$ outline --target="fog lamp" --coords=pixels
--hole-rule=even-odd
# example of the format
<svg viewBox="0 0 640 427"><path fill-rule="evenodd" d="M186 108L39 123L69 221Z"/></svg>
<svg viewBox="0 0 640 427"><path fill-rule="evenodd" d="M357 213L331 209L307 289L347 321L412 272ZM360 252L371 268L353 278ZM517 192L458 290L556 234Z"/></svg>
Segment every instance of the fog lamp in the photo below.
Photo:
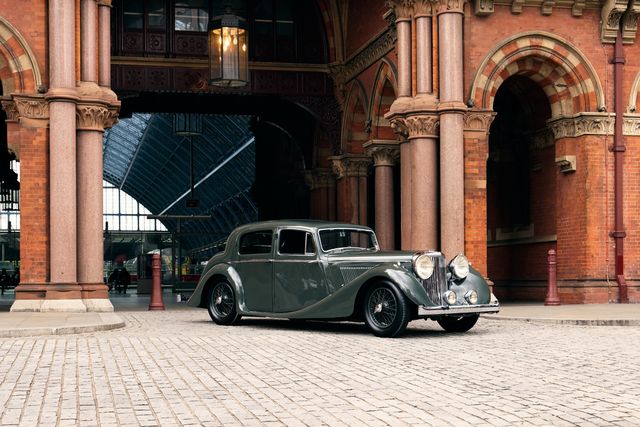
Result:
<svg viewBox="0 0 640 427"><path fill-rule="evenodd" d="M457 296L455 292L451 291L447 291L444 295L444 298L448 305L452 305L456 303L457 301Z"/></svg>
<svg viewBox="0 0 640 427"><path fill-rule="evenodd" d="M467 292L466 291L465 297L466 301L470 304L473 305L477 304L478 300L478 295L476 291L475 290L471 290Z"/></svg>

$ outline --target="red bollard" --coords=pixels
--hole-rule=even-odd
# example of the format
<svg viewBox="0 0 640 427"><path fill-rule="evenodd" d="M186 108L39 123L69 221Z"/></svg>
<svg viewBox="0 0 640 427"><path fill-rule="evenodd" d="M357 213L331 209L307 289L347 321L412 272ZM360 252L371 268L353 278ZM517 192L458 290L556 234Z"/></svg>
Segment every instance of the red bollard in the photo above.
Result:
<svg viewBox="0 0 640 427"><path fill-rule="evenodd" d="M546 297L544 303L545 306L555 306L560 305L560 301L557 293L556 272L556 253L554 249L550 249L548 252L548 287Z"/></svg>
<svg viewBox="0 0 640 427"><path fill-rule="evenodd" d="M154 252L152 259L152 282L151 297L149 306L148 310L165 310L165 307L163 303L161 284L161 261L160 254Z"/></svg>

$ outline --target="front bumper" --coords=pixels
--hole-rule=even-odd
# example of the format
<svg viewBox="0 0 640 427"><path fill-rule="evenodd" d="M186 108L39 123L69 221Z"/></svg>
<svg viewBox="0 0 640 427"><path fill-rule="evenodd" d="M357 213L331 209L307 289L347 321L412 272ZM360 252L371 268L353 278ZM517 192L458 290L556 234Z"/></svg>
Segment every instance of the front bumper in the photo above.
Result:
<svg viewBox="0 0 640 427"><path fill-rule="evenodd" d="M418 306L418 315L421 317L426 317L442 315L447 315L454 316L460 314L498 313L500 309L500 304L492 293L490 304L474 305L465 305L443 306L436 306L432 307L422 306Z"/></svg>

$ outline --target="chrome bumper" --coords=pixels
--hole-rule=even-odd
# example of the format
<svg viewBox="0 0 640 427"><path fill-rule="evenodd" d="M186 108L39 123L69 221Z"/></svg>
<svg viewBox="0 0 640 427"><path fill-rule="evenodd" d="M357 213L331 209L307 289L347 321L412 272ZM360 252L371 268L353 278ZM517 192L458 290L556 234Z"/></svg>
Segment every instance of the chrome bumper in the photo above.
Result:
<svg viewBox="0 0 640 427"><path fill-rule="evenodd" d="M419 306L418 311L419 316L451 315L454 316L460 314L490 313L498 313L500 309L500 304L489 305L476 305L454 306L447 306L431 307Z"/></svg>

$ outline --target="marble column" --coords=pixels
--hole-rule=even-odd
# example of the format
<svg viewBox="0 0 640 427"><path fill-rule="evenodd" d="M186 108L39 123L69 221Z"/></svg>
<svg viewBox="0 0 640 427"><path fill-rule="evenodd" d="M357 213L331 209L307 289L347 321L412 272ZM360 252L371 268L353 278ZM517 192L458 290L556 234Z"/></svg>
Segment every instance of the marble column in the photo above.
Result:
<svg viewBox="0 0 640 427"><path fill-rule="evenodd" d="M437 7L439 30L439 74L440 100L438 106L440 117L440 193L441 249L449 258L464 251L464 158L463 115L466 109L463 99L463 0L440 0Z"/></svg>
<svg viewBox="0 0 640 427"><path fill-rule="evenodd" d="M331 209L335 210L335 200L331 201L331 193L335 198L335 180L332 171L327 168L316 168L305 173L305 180L310 190L310 209L311 217L315 219L326 220L331 220ZM330 191L330 187L334 187L334 191ZM334 213L333 219L336 218Z"/></svg>
<svg viewBox="0 0 640 427"><path fill-rule="evenodd" d="M417 0L414 6L416 37L416 91L418 95L423 94L430 94L433 90L433 85L432 42L432 8L433 0Z"/></svg>
<svg viewBox="0 0 640 427"><path fill-rule="evenodd" d="M391 250L395 249L395 223L394 198L393 167L397 160L399 155L398 142L394 141L390 141L372 140L364 144L368 154L373 158L375 173L375 229L380 247L384 250Z"/></svg>
<svg viewBox="0 0 640 427"><path fill-rule="evenodd" d="M411 17L414 1L412 0L389 0L386 4L394 10L396 19L395 23L397 31L397 39L396 48L398 60L398 97L412 97L412 34L411 30L412 26Z"/></svg>
<svg viewBox="0 0 640 427"><path fill-rule="evenodd" d="M110 24L111 8L111 0L98 0L98 4L99 8L98 13L99 26L98 39L98 44L99 58L98 62L99 66L99 85L101 86L110 87L110 72L111 68L110 51L111 37L110 32L111 28Z"/></svg>

